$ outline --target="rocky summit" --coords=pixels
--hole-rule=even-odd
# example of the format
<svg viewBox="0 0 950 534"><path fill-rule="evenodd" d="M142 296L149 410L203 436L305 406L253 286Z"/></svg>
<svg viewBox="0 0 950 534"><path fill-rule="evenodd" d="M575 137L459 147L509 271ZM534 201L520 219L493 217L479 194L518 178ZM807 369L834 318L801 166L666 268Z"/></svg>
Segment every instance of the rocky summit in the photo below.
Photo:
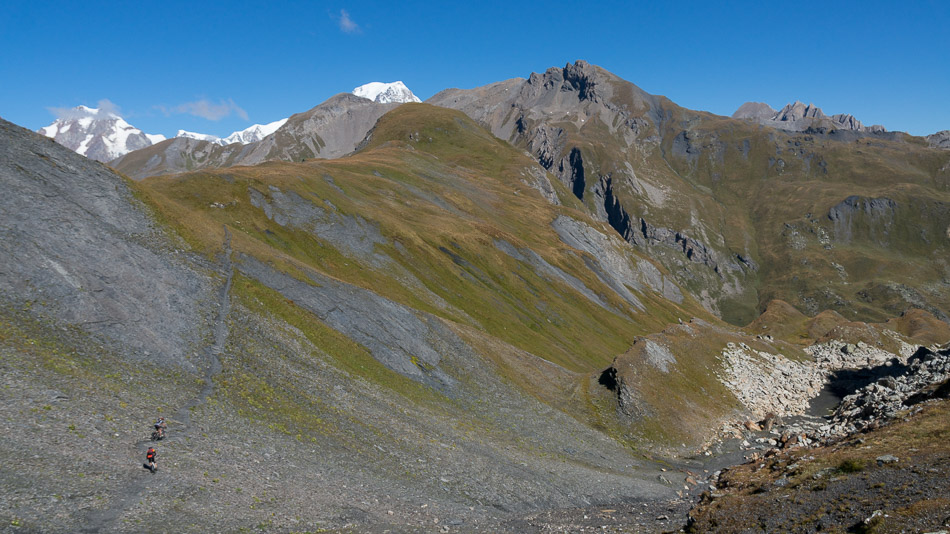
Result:
<svg viewBox="0 0 950 534"><path fill-rule="evenodd" d="M778 112L764 104L745 105L734 118L683 108L593 65L581 61L482 87L446 90L423 102L383 102L345 92L288 119L262 139L240 145L177 137L130 152L107 166L6 121L0 126L0 433L0 520L13 531L36 532L543 532L794 531L866 529L940 531L949 519L947 391L950 325L950 153L923 138L872 129L801 103ZM145 463L148 447L158 450L156 470ZM164 437L152 433L159 416L168 424Z"/></svg>

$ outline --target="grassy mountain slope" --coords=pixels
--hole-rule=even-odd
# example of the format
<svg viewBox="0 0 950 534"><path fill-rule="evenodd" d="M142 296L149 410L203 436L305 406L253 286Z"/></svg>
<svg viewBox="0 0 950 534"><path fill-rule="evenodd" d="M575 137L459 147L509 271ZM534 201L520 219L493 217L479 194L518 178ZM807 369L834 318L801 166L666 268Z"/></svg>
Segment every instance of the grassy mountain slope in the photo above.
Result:
<svg viewBox="0 0 950 534"><path fill-rule="evenodd" d="M93 309L114 292L126 298L160 280L163 292L189 291L205 315L177 320L200 333L181 362L149 346L144 359L133 346L100 339L77 307L78 317L33 309L18 286L4 287L3 360L5 385L2 458L25 466L2 474L4 519L27 529L137 531L155 520L180 531L227 530L250 527L313 530L351 525L431 525L436 517L474 524L536 509L674 496L671 485L658 480L660 466L629 446L652 445L594 418L614 408L596 405L590 382L639 335L660 329L669 322L705 312L649 260L630 252L610 230L588 218L531 160L457 112L419 105L401 107L378 124L362 153L337 161L240 167L129 182L100 166L87 171L85 160L30 133L8 129L28 150L10 161L10 178L48 189L52 179L81 191L95 169L105 190L131 188L124 201L141 208L156 229L175 231L183 241L148 238L163 253L150 262L128 260L149 255L125 248L143 238L111 229L102 217L89 219L89 235L115 235L115 241L74 240L67 255L45 248L22 274L40 294L51 288L88 299ZM170 438L160 444L160 471L154 475L140 469L150 420L159 414L170 416ZM87 259L95 254L127 268L107 292L61 283L93 277L98 266ZM176 313L162 293L136 297L138 317ZM91 195L76 194L57 216L75 220L99 208ZM165 262L204 265L204 286L193 287L190 270L163 276ZM56 242L71 232L68 225L37 228L29 242ZM29 459L36 445L50 449L48 468ZM97 453L69 458L75 440L97 448ZM42 278L51 257L61 266L63 280ZM31 196L42 211L54 195ZM105 323L114 322L116 309L108 306ZM53 157L30 145L45 142Z"/></svg>
<svg viewBox="0 0 950 534"><path fill-rule="evenodd" d="M307 276L297 270L308 267L428 313L478 328L572 370L607 364L615 353L624 350L636 335L661 328L669 319L702 311L685 299L680 310L654 295L657 289L642 287L636 303L624 299L584 264L594 258L566 247L550 224L561 214L585 218L582 212L552 205L521 179L534 164L460 114L425 106L405 106L376 126L366 151L346 159L301 165L271 163L254 168L228 169L197 175L185 175L143 182L142 189L169 220L181 223L183 233L195 244L210 249L222 242L221 227L226 224L235 231L234 250L282 266L299 278ZM647 259L628 256L630 264L655 274ZM517 259L530 255L533 250L538 260Z"/></svg>

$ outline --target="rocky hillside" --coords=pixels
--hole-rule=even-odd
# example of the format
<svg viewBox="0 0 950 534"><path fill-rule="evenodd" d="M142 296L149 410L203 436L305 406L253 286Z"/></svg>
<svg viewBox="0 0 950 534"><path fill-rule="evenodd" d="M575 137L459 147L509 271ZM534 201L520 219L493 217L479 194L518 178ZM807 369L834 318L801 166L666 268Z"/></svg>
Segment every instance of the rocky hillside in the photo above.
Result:
<svg viewBox="0 0 950 534"><path fill-rule="evenodd" d="M698 297L706 308L736 325L750 322L772 299L781 299L812 315L829 308L855 319L881 321L912 306L925 308L945 320L950 298L948 252L950 153L929 149L925 141L902 134L869 134L840 129L817 129L805 133L789 132L681 108L663 97L654 96L596 66L578 62L544 72L471 90L447 90L432 97L428 102L464 111L499 137L530 152L542 167L554 174L593 217L611 225L626 241L663 264L680 285ZM819 114L792 105L786 118Z"/></svg>
<svg viewBox="0 0 950 534"><path fill-rule="evenodd" d="M72 153L51 140L25 133L6 121L2 125L3 144L0 148L0 171L5 191L14 192L1 198L3 239L0 245L0 291L12 309L26 309L63 324L78 325L136 360L151 360L191 369L200 363L192 361L194 349L205 333L201 326L209 316L214 285L207 267L188 258L166 230L155 224L129 184L101 164ZM141 308L142 301L150 301L151 307Z"/></svg>
<svg viewBox="0 0 950 534"><path fill-rule="evenodd" d="M950 350L931 351L922 349L903 363L895 360L879 378L846 398L826 425L802 430L800 426L788 434L773 429L775 439L782 441L783 450L772 448L763 455L754 454L749 463L718 472L698 505L690 513L688 532L808 531L891 532L940 532L950 526L949 475L950 450L947 446L950 387ZM858 422L864 432L835 435L834 429ZM798 443L807 444L824 432L823 446L799 448Z"/></svg>

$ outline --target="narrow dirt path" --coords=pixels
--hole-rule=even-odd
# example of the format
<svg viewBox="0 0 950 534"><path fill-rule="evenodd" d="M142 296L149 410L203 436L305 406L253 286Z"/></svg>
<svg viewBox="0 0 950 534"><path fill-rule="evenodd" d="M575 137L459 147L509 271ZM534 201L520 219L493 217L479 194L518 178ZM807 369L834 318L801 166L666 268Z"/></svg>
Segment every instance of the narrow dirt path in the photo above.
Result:
<svg viewBox="0 0 950 534"><path fill-rule="evenodd" d="M224 351L229 331L227 320L231 310L230 294L234 272L232 263L231 234L225 226L224 261L225 282L219 291L218 299L219 307L213 326L213 342L203 350L209 364L203 376L204 384L198 394L177 410L172 418L175 424L170 430L170 435L164 442L179 442L190 436L193 430L191 423L191 413L193 409L207 402L214 389L213 379L222 369L220 358ZM140 499L142 495L155 481L153 474L149 473L143 468L139 468L127 483L117 491L117 496L106 509L95 511L88 515L80 532L89 533L109 531L116 520ZM137 458L144 463L145 451L152 442L148 439L136 442ZM160 454L158 460L160 468L154 476L160 476L163 472L161 468L163 458Z"/></svg>

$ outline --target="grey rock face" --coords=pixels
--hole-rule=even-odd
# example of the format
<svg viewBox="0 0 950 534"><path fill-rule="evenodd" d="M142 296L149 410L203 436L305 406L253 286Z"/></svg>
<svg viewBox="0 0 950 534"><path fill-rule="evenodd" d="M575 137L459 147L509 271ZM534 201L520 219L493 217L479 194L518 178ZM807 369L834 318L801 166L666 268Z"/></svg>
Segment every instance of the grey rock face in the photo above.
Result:
<svg viewBox="0 0 950 534"><path fill-rule="evenodd" d="M834 239L842 244L852 241L855 225L861 223L869 228L871 238L883 246L887 246L889 239L889 232L895 223L897 204L894 200L887 198L863 198L856 196L850 196L829 210L828 217L834 224Z"/></svg>
<svg viewBox="0 0 950 534"><path fill-rule="evenodd" d="M926 138L932 147L937 148L950 149L950 130L944 130L930 135L929 134Z"/></svg>
<svg viewBox="0 0 950 534"><path fill-rule="evenodd" d="M111 162L110 165L134 179L140 179L150 176L218 167L224 167L233 165L249 156L253 149L251 145L231 144L223 147L213 142L189 138L176 137L138 151L134 151Z"/></svg>
<svg viewBox="0 0 950 534"><path fill-rule="evenodd" d="M821 118L825 116L823 112L817 107L812 104L806 105L799 101L794 102L796 103L788 104L779 111L773 119L784 122L793 122L800 121L804 119L810 119Z"/></svg>
<svg viewBox="0 0 950 534"><path fill-rule="evenodd" d="M630 291L628 287L638 290L650 289L659 293L669 300L679 303L684 299L678 287L666 277L652 264L644 260L637 261L632 258L629 252L624 250L616 236L608 236L581 222L565 216L560 216L551 224L564 243L578 250L586 252L597 261L588 265L601 279L609 287L613 288L619 295L636 308L643 309L642 304Z"/></svg>
<svg viewBox="0 0 950 534"><path fill-rule="evenodd" d="M547 201L554 205L560 205L561 202L556 192L544 170L536 166L531 166L521 172L522 182L537 190Z"/></svg>
<svg viewBox="0 0 950 534"><path fill-rule="evenodd" d="M616 132L634 138L654 134L660 121L658 98L600 68L580 60L561 68L550 68L542 74L534 73L527 79L517 78L471 90L449 89L434 95L427 103L460 110L487 127L497 136L517 144L522 141L538 150L535 154L546 168L545 161L552 163L561 156L560 151L554 152L549 144L537 138L542 136L552 139L557 137L556 130L546 130L551 124L561 120L575 121L579 117L587 121L596 117ZM620 86L629 89L630 103L637 109L646 109L654 123L652 127L635 116L632 110L617 104L614 98Z"/></svg>
<svg viewBox="0 0 950 534"><path fill-rule="evenodd" d="M249 194L251 205L262 210L268 218L281 226L291 226L307 232L328 243L345 255L369 267L387 272L401 283L411 287L416 294L442 309L448 308L449 304L441 297L430 290L408 270L389 256L378 251L376 246L390 243L374 224L359 216L341 214L330 201L311 201L293 192L284 192L272 185L264 192L251 188ZM332 177L326 176L327 181L332 184Z"/></svg>
<svg viewBox="0 0 950 534"><path fill-rule="evenodd" d="M254 157L240 162L242 165L274 160L287 161L299 161L304 158L337 158L354 151L370 130L384 114L402 104L399 103L378 103L347 93L341 93L306 112L291 116L285 124L273 134L262 140L254 152Z"/></svg>
<svg viewBox="0 0 950 534"><path fill-rule="evenodd" d="M676 363L676 359L672 352L665 346L649 339L644 339L645 346L644 351L648 363L665 373L669 373L669 366Z"/></svg>
<svg viewBox="0 0 950 534"><path fill-rule="evenodd" d="M312 272L308 274L315 284L307 283L275 270L253 257L241 256L239 270L244 274L258 280L317 316L321 321L367 348L375 359L391 370L447 393L451 393L456 381L438 367L441 360L440 348L463 344L458 337L434 317L419 313L367 290Z"/></svg>
<svg viewBox="0 0 950 534"><path fill-rule="evenodd" d="M193 265L175 249L174 243L155 226L121 177L104 166L83 157L50 140L0 120L0 187L6 193L0 196L0 295L3 299L111 340L122 354L191 368L190 354L208 320L213 285L207 273Z"/></svg>
<svg viewBox="0 0 950 534"><path fill-rule="evenodd" d="M532 250L525 248L520 249L503 240L494 240L494 246L509 256L532 267L539 275L552 280L559 280L580 293L589 300L608 310L614 311L605 300L591 290L580 280L549 263Z"/></svg>
<svg viewBox="0 0 950 534"><path fill-rule="evenodd" d="M286 193L272 186L266 195L252 187L249 191L251 204L263 210L268 218L282 226L291 226L303 229L329 242L349 256L358 258L375 267L383 267L391 263L390 257L375 252L375 245L387 242L376 227L361 217L342 215L330 204L319 206L291 191Z"/></svg>

